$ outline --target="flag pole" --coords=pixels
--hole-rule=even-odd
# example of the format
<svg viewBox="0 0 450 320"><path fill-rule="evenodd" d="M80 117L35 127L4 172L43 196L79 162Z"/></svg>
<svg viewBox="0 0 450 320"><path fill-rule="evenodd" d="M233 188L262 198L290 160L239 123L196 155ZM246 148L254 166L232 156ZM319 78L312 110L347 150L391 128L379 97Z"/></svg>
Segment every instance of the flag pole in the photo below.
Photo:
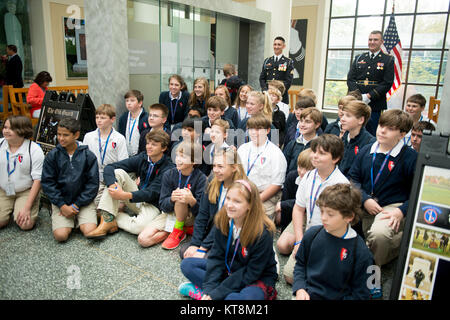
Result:
<svg viewBox="0 0 450 320"><path fill-rule="evenodd" d="M393 14L394 14L395 4L395 0L393 0L392 13Z"/></svg>

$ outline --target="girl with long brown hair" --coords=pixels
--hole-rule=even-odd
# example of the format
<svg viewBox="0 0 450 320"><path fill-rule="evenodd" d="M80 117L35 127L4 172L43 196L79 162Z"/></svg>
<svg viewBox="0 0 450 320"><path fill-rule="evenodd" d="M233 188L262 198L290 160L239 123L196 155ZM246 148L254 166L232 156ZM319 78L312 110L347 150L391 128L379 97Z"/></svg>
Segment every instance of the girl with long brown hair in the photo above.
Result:
<svg viewBox="0 0 450 320"><path fill-rule="evenodd" d="M210 300L220 300L224 299L231 300L272 300L276 298L277 293L274 288L277 277L275 254L273 247L273 234L275 230L274 224L266 215L256 187L253 183L246 180L236 180L229 188L224 205L216 215L215 220L214 244L206 263L199 267L199 259L194 258L184 259L181 264L181 270L188 279L192 281L192 285L186 284L180 287L180 293L187 295L195 299Z"/></svg>

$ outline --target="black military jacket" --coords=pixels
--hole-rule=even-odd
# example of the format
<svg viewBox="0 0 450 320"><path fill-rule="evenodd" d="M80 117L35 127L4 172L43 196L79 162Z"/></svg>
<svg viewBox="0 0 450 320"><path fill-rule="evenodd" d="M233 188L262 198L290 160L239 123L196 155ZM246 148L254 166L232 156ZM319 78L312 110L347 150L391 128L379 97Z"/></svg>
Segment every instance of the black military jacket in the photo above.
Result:
<svg viewBox="0 0 450 320"><path fill-rule="evenodd" d="M261 90L264 91L268 89L268 85L267 82L271 80L279 80L283 82L285 87L285 92L283 96L283 102L286 103L285 100L286 97L288 102L288 91L292 83L293 79L293 71L294 67L293 60L282 55L278 62L274 62L274 56L265 59L263 65L261 73L259 79Z"/></svg>
<svg viewBox="0 0 450 320"><path fill-rule="evenodd" d="M386 98L386 94L392 86L394 79L394 58L380 51L377 56L376 55L372 61L368 52L362 54L357 56L352 64L347 77L347 85L349 91L359 90L362 94L369 93L371 96L371 101L369 104L373 111L379 111L387 109Z"/></svg>

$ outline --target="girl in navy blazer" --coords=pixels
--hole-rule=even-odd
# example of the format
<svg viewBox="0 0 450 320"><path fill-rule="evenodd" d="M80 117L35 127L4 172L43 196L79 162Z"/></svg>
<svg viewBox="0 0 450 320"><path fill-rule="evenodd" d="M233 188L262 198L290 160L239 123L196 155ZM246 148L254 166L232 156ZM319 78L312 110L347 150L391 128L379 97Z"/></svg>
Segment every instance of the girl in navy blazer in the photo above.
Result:
<svg viewBox="0 0 450 320"><path fill-rule="evenodd" d="M178 75L172 75L169 79L169 91L165 91L160 93L159 99L159 103L166 105L169 110L169 114L167 120L172 130L172 126L183 121L187 117L189 110L188 102L189 100L189 93L186 91L182 91L182 88L186 86L184 81L182 77Z"/></svg>
<svg viewBox="0 0 450 320"><path fill-rule="evenodd" d="M227 193L225 204L215 217L214 236L214 243L207 260L196 258L187 258L182 261L181 268L183 273L192 283L182 284L179 288L180 292L195 299L208 300L272 300L276 298L277 293L274 287L277 277L275 254L273 248L273 234L275 230L275 224L266 216L257 188L252 182L245 180L237 180L230 187Z"/></svg>

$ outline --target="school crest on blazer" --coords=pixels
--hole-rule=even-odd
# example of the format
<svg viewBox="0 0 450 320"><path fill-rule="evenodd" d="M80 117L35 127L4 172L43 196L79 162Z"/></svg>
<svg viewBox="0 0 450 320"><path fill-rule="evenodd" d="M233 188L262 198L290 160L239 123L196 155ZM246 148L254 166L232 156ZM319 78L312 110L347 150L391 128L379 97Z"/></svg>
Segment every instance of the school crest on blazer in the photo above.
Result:
<svg viewBox="0 0 450 320"><path fill-rule="evenodd" d="M340 254L340 261L342 261L346 259L348 255L348 250L346 248L342 248Z"/></svg>
<svg viewBox="0 0 450 320"><path fill-rule="evenodd" d="M248 254L247 248L246 247L242 247L242 248L241 252L243 257L246 258Z"/></svg>

